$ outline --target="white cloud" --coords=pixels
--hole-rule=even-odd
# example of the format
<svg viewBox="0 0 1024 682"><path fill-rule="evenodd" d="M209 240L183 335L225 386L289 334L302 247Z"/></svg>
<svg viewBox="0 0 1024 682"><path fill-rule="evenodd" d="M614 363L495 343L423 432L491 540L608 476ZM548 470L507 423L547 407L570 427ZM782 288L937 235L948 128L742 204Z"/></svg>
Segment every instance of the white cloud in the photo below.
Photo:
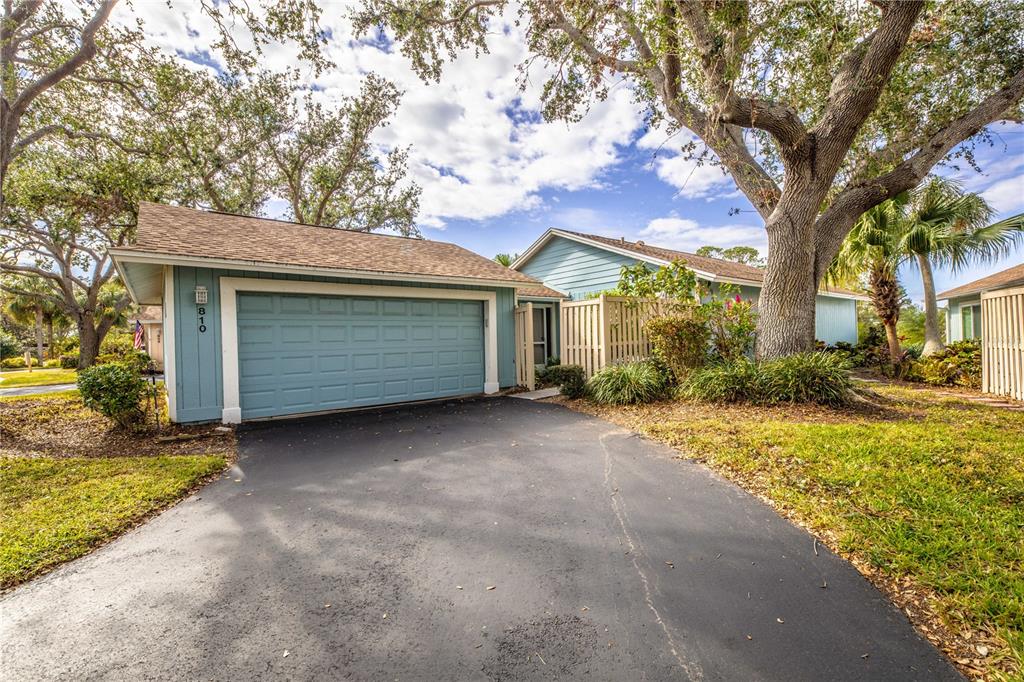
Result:
<svg viewBox="0 0 1024 682"><path fill-rule="evenodd" d="M334 6L322 16L323 27L332 33L327 54L337 65L317 77L309 74L310 85L318 86L316 96L329 103L357 92L364 74L373 71L393 81L404 94L399 108L389 126L378 131L374 140L383 149L410 146L409 178L422 186L420 225L442 228L446 219L483 219L539 206L541 189L576 189L598 186L602 172L619 161L619 147L629 144L642 119L628 88L616 87L605 101L596 103L584 119L575 124L539 120L541 88L547 74L540 64L532 68L528 87L522 92L516 82L516 66L527 56L524 32L510 21L494 27L489 36L489 53L477 56L470 50L446 65L440 82L423 83L394 44L389 52L354 35L344 7ZM171 9L162 3L135 3L136 15L143 18L151 43L172 54L201 52L215 41L215 24L186 0L175 0ZM293 46L265 46L261 65L278 71L297 65L307 73L309 68L298 64ZM120 8L121 21L131 20L132 11Z"/></svg>
<svg viewBox="0 0 1024 682"><path fill-rule="evenodd" d="M703 159L691 158L692 154L680 152L684 146L695 144L694 153L699 154L705 147L696 136L685 129L670 136L664 126L650 129L636 141L636 146L640 149L651 150L655 157L653 161L654 170L659 178L678 190L677 195L690 199L699 198L713 199L736 197L737 190L734 182L718 163L717 156L709 152L708 157Z"/></svg>
<svg viewBox="0 0 1024 682"><path fill-rule="evenodd" d="M982 196L995 210L999 214L1013 214L1024 211L1024 173L995 182L982 192Z"/></svg>
<svg viewBox="0 0 1024 682"><path fill-rule="evenodd" d="M704 245L710 245L724 248L741 245L755 247L763 254L767 252L767 240L764 228L760 226L733 224L716 226L703 226L694 220L672 216L651 220L646 227L639 232L638 236L651 245L691 252Z"/></svg>

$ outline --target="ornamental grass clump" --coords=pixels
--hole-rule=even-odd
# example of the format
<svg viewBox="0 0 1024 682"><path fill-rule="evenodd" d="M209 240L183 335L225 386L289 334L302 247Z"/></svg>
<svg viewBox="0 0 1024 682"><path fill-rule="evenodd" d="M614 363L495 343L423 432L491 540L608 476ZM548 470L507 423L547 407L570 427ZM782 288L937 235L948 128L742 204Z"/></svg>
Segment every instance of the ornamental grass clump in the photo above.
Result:
<svg viewBox="0 0 1024 682"><path fill-rule="evenodd" d="M852 395L852 384L846 359L838 354L815 352L796 354L772 361L758 362L745 358L729 362L715 363L691 372L680 387L680 396L695 400L726 403L743 402L768 405L783 403L811 403L837 407L848 403Z"/></svg>
<svg viewBox="0 0 1024 682"><path fill-rule="evenodd" d="M669 373L655 362L646 360L642 361L610 365L600 370L591 377L586 386L587 394L594 402L605 404L631 404L652 402L664 398L668 393L671 383Z"/></svg>

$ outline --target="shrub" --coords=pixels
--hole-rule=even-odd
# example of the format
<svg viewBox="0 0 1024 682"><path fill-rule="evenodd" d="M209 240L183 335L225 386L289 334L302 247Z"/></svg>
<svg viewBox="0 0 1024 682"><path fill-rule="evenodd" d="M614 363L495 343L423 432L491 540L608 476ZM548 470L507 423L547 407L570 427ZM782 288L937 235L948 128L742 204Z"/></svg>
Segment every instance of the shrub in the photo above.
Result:
<svg viewBox="0 0 1024 682"><path fill-rule="evenodd" d="M14 336L5 331L0 328L0 359L5 359L17 355L21 345Z"/></svg>
<svg viewBox="0 0 1024 682"><path fill-rule="evenodd" d="M938 386L959 386L977 389L981 388L981 351L980 342L971 340L953 343L941 351L915 362L912 366L908 378Z"/></svg>
<svg viewBox="0 0 1024 682"><path fill-rule="evenodd" d="M583 368L578 365L556 365L547 368L544 374L544 378L548 383L559 386L562 394L570 398L581 398L585 392L586 380Z"/></svg>
<svg viewBox="0 0 1024 682"><path fill-rule="evenodd" d="M0 368L7 369L19 369L27 367L24 357L19 356L15 357L7 358L0 362ZM37 358L30 358L32 366L36 366L39 364Z"/></svg>
<svg viewBox="0 0 1024 682"><path fill-rule="evenodd" d="M606 404L630 404L651 402L665 397L671 384L667 371L654 362L648 361L634 362L610 365L596 372L587 383L587 395L596 402Z"/></svg>
<svg viewBox="0 0 1024 682"><path fill-rule="evenodd" d="M744 357L734 361L715 363L696 370L689 374L680 388L680 394L684 397L700 401L725 403L738 402L761 402L761 377L759 365L748 358Z"/></svg>
<svg viewBox="0 0 1024 682"><path fill-rule="evenodd" d="M777 360L758 363L746 358L730 362L717 363L695 371L688 376L680 391L684 397L711 402L749 402L761 404L794 403L815 403L835 407L847 403L851 394L852 382L849 375L847 360L839 354L814 352L791 355Z"/></svg>
<svg viewBox="0 0 1024 682"><path fill-rule="evenodd" d="M721 301L716 299L704 304L707 311L707 316L713 347L717 358L728 361L746 357L752 352L756 336L757 316L751 301L743 301L737 293L735 296Z"/></svg>
<svg viewBox="0 0 1024 682"><path fill-rule="evenodd" d="M695 368L703 366L708 358L710 332L704 312L699 308L694 309L676 314L654 318L644 323L644 330L652 344L655 357L659 360L680 380Z"/></svg>
<svg viewBox="0 0 1024 682"><path fill-rule="evenodd" d="M760 401L766 403L815 403L835 407L848 403L851 394L852 382L849 373L849 364L845 359L835 354L813 352L796 354L760 364Z"/></svg>
<svg viewBox="0 0 1024 682"><path fill-rule="evenodd" d="M144 420L144 414L141 404L145 395L146 383L136 368L128 363L114 363L95 365L81 371L78 376L78 386L83 403L89 408L101 413L123 428L135 428Z"/></svg>
<svg viewBox="0 0 1024 682"><path fill-rule="evenodd" d="M106 334L99 348L99 355L108 355L121 357L134 350L134 336L131 332L118 329L113 330Z"/></svg>
<svg viewBox="0 0 1024 682"><path fill-rule="evenodd" d="M61 361L58 359L45 360L42 367L47 368L57 368L61 366Z"/></svg>
<svg viewBox="0 0 1024 682"><path fill-rule="evenodd" d="M61 369L74 369L78 367L79 359L79 353L74 353L72 354L67 354L61 355L59 360Z"/></svg>

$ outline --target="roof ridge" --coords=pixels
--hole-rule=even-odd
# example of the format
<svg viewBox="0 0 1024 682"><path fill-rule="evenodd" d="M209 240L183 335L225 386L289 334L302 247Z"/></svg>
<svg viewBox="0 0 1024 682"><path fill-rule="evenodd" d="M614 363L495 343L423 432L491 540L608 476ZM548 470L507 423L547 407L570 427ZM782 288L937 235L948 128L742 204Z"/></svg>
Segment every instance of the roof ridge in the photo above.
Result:
<svg viewBox="0 0 1024 682"><path fill-rule="evenodd" d="M235 213L213 209L205 209L140 200L139 204L147 204L162 208L190 211L211 215L217 215L236 218L244 218L290 225L303 228L313 228L342 231L353 234L377 237L388 237L400 239L427 241L452 245L461 248L465 248L453 242L438 240L427 240L421 236L416 237L412 236L376 233L317 224L301 223L280 218L274 218L262 216L257 216L241 213Z"/></svg>
<svg viewBox="0 0 1024 682"><path fill-rule="evenodd" d="M758 271L764 273L766 269L756 266L713 256L707 256L691 252L684 251L656 245L640 241L631 241L621 238L618 240L622 245L630 245L655 249L697 258L703 258L727 264L731 266L736 265L753 269ZM599 240L607 240L613 242L617 241L616 238L590 233L586 233L560 228L552 228L561 231L566 232L580 236Z"/></svg>

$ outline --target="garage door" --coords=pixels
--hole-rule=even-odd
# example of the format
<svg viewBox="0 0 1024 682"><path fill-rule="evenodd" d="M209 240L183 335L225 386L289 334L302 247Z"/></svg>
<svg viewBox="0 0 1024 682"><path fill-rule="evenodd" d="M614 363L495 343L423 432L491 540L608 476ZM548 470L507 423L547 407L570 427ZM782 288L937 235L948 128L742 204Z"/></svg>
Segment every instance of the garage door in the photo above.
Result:
<svg viewBox="0 0 1024 682"><path fill-rule="evenodd" d="M482 302L472 301L239 293L237 304L240 405L244 419L421 400L483 392L484 377L483 322Z"/></svg>

